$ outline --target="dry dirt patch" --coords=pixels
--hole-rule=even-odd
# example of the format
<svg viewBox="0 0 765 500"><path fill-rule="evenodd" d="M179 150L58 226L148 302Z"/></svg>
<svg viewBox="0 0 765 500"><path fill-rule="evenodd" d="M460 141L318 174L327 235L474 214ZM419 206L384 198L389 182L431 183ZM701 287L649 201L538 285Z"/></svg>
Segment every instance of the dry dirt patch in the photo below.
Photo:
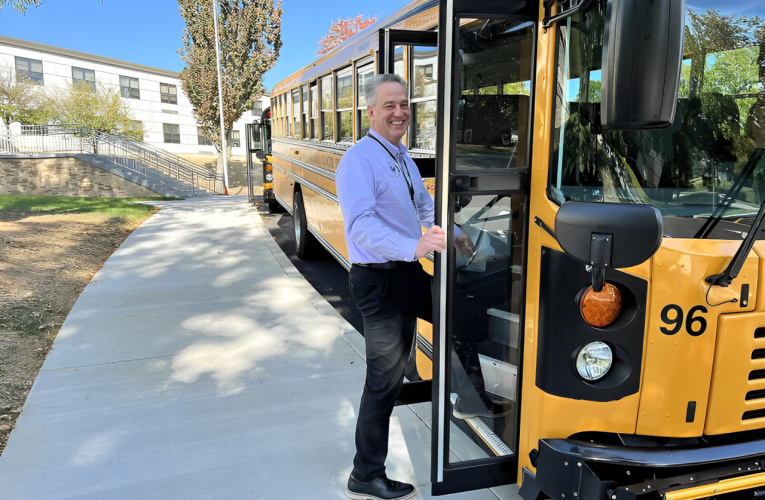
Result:
<svg viewBox="0 0 765 500"><path fill-rule="evenodd" d="M128 223L122 218L99 214L34 214L22 212L0 212L0 455L22 409L27 395L64 320L82 291L105 261L133 230L150 215Z"/></svg>

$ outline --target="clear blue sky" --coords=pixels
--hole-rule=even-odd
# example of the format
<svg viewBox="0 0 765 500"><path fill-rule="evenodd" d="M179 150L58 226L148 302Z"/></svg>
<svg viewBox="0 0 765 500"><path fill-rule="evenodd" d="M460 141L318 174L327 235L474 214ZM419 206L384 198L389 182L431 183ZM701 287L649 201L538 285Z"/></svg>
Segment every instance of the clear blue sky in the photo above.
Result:
<svg viewBox="0 0 765 500"><path fill-rule="evenodd" d="M70 49L178 72L184 67L177 50L181 47L182 31L185 25L180 15L177 2L173 0L106 0L102 3L95 0L44 0L39 8L29 8L23 16L7 6L0 11L0 35ZM316 59L316 42L327 33L332 20L363 14L365 18L377 15L378 20L407 4L410 0L392 0L366 4L349 0L334 0L327 2L312 0L285 0L282 6L284 13L282 19L282 47L279 61L273 69L265 75L264 81L269 90L281 80ZM377 5L374 11L370 5Z"/></svg>

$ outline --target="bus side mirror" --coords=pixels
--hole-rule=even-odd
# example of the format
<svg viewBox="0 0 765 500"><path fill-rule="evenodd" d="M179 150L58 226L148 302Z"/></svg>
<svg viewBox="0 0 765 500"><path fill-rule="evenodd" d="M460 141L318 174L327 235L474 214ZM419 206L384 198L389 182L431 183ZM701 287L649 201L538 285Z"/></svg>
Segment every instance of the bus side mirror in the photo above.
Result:
<svg viewBox="0 0 765 500"><path fill-rule="evenodd" d="M259 149L255 151L255 155L258 160L263 161L266 157L267 156L266 152L261 149Z"/></svg>
<svg viewBox="0 0 765 500"><path fill-rule="evenodd" d="M685 28L685 0L608 0L606 8L606 22L603 46L602 83L601 96L601 123L604 130L632 130L669 127L674 119L683 53L683 44Z"/></svg>
<svg viewBox="0 0 765 500"><path fill-rule="evenodd" d="M604 283L604 271L610 268L617 269L631 267L642 263L651 257L660 247L663 237L663 225L661 213L654 207L648 205L566 202L560 207L555 220L555 237L564 251L576 260L592 268L593 288L596 292L600 291Z"/></svg>

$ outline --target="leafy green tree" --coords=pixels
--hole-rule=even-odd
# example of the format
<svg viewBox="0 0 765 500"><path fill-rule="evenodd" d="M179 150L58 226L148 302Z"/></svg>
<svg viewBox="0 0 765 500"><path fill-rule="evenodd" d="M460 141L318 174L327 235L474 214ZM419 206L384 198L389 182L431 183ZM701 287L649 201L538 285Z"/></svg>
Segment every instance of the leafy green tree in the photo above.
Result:
<svg viewBox="0 0 765 500"><path fill-rule="evenodd" d="M723 16L717 11L707 9L705 13L698 13L688 8L689 24L686 28L684 52L691 58L691 72L689 80L689 96L692 97L702 90L706 73L707 55L714 54L750 47L760 46L762 42L762 34L765 27L763 20L756 16L752 17L732 15Z"/></svg>
<svg viewBox="0 0 765 500"><path fill-rule="evenodd" d="M737 96L736 102L740 112L740 121L742 126L746 123L751 107L756 101L756 96L759 91L759 69L757 65L758 47L748 47L740 49L725 51L712 55L714 62L707 69L704 74L704 92L717 93L724 95Z"/></svg>
<svg viewBox="0 0 765 500"><path fill-rule="evenodd" d="M10 68L0 66L0 118L6 126L15 121L27 124L47 123L48 119L48 109L46 105L47 101L42 87L30 80L17 78L15 72Z"/></svg>
<svg viewBox="0 0 765 500"><path fill-rule="evenodd" d="M282 43L280 37L282 8L280 0L275 5L273 0L217 0L220 10L218 21L220 45L224 128L227 135L234 123L244 112L253 108L255 102L266 90L262 82L263 74L273 67L278 58ZM180 55L186 64L180 75L184 90L193 107L193 113L203 132L221 154L220 121L213 5L210 0L179 0L180 12L186 23ZM223 157L219 154L218 168L221 173Z"/></svg>
<svg viewBox="0 0 765 500"><path fill-rule="evenodd" d="M715 92L727 95L734 95L753 94L758 92L758 83L759 73L757 61L759 51L757 47L749 47L725 51L710 55L709 59L714 59L713 63L708 66L704 74L705 83L704 92Z"/></svg>
<svg viewBox="0 0 765 500"><path fill-rule="evenodd" d="M131 111L125 100L121 98L119 91L112 86L98 82L94 90L88 83L77 84L69 84L61 88L50 89L46 103L50 111L51 121L63 124L82 124L105 133L132 137L139 140L143 140L143 129L137 126Z"/></svg>

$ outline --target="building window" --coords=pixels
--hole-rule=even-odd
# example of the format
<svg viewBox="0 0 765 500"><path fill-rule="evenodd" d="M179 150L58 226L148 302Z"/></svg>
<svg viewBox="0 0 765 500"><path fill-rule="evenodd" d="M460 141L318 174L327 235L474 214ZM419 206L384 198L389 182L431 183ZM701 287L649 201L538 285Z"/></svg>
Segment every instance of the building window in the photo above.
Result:
<svg viewBox="0 0 765 500"><path fill-rule="evenodd" d="M44 85L42 65L42 61L19 57L15 57L16 67L17 80L22 80L27 79L35 82L41 85Z"/></svg>
<svg viewBox="0 0 765 500"><path fill-rule="evenodd" d="M322 132L320 139L325 140L334 141L333 101L332 82L333 76L329 75L320 80L321 104L321 110Z"/></svg>
<svg viewBox="0 0 765 500"><path fill-rule="evenodd" d="M78 88L81 88L82 84L84 83L90 86L91 90L96 90L95 75L93 70L84 69L80 68L72 67L72 76L74 85Z"/></svg>
<svg viewBox="0 0 765 500"><path fill-rule="evenodd" d="M253 115L258 118L261 118L263 111L263 105L262 100L259 99L255 101L254 106L252 112Z"/></svg>
<svg viewBox="0 0 765 500"><path fill-rule="evenodd" d="M161 83L160 85L161 103L177 104L177 89L176 85L167 84ZM137 88L137 79L136 81L136 90Z"/></svg>
<svg viewBox="0 0 765 500"><path fill-rule="evenodd" d="M365 83L370 77L374 76L374 68L373 64L369 64L357 68L357 87L358 91L357 102L357 131L356 138L359 140L368 134L371 124L369 117L364 91L364 87Z"/></svg>
<svg viewBox="0 0 765 500"><path fill-rule="evenodd" d="M137 78L121 76L120 75L121 96L127 98L140 99L139 82Z"/></svg>
<svg viewBox="0 0 765 500"><path fill-rule="evenodd" d="M240 147L240 131L235 130L231 130L228 134L227 139L228 142L230 147Z"/></svg>
<svg viewBox="0 0 765 500"><path fill-rule="evenodd" d="M197 127L198 143L198 145L203 146L212 146L213 144L211 140L206 136L205 136L202 128L201 127Z"/></svg>
<svg viewBox="0 0 765 500"><path fill-rule="evenodd" d="M337 107L337 122L340 134L340 142L353 142L353 77L352 68L347 69L337 73L336 101Z"/></svg>
<svg viewBox="0 0 765 500"><path fill-rule="evenodd" d="M180 144L180 132L178 124L163 124L164 140L165 143L173 143Z"/></svg>

